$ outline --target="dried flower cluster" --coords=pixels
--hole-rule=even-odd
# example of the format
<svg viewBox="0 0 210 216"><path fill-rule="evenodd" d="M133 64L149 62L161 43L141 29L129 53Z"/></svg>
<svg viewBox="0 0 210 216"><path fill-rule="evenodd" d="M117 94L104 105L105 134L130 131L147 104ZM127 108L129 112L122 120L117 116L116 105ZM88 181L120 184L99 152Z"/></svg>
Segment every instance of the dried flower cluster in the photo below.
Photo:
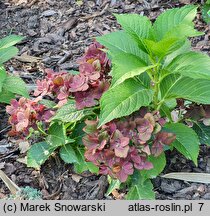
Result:
<svg viewBox="0 0 210 216"><path fill-rule="evenodd" d="M97 104L97 100L101 97L102 93L107 90L109 86L108 77L108 73L110 70L110 63L105 52L100 49L105 48L96 42L95 42L89 46L83 57L78 60L79 66L79 74L73 75L67 72L61 72L55 73L53 70L49 69L46 70L47 75L45 79L37 81L37 88L34 93L35 96L44 96L48 95L52 98L57 100L58 106L62 106L66 103L69 96L75 97L77 109L82 109L85 107L91 107Z"/></svg>
<svg viewBox="0 0 210 216"><path fill-rule="evenodd" d="M38 122L47 123L50 118L55 114L52 110L48 109L43 105L37 102L41 99L39 98L38 98L34 100L27 99L22 97L18 101L14 99L11 101L11 105L6 107L6 110L9 115L10 113L9 122L12 126L12 130L10 131L10 135L21 135L28 136L30 132L30 128L32 128L37 131L37 124Z"/></svg>
<svg viewBox="0 0 210 216"><path fill-rule="evenodd" d="M78 59L79 67L79 75L72 75L71 73L62 71L63 72L55 72L50 69L45 69L46 77L42 80L37 80L37 87L34 93L35 98L30 100L24 98L20 98L19 101L13 99L10 106L7 106L7 113L10 114L9 122L12 126L12 130L10 131L10 135L21 135L28 136L30 128L37 129L37 123L39 122L44 124L53 116L55 112L38 103L44 96L48 96L53 100L58 103L58 108L65 104L70 96L75 97L77 109L82 109L85 107L91 107L99 103L95 100L99 100L103 92L107 90L109 86L109 80L108 73L110 69L110 62L107 57L105 52L102 51L103 46L96 42L94 42L87 50L82 58Z"/></svg>
<svg viewBox="0 0 210 216"><path fill-rule="evenodd" d="M163 151L163 146L171 144L176 138L174 134L162 131L162 127L165 122L157 113L146 113L143 117L139 116L135 117L134 116L126 118L123 120L113 121L103 126L99 129L97 129L98 121L86 120L86 126L84 130L86 134L83 139L83 142L86 148L85 156L87 160L92 162L96 165L100 167L100 174L110 175L111 177L118 178L121 182L125 182L128 176L133 174L135 168L139 170L148 170L153 168L153 164L148 161L148 156L152 155L156 157L160 155Z"/></svg>

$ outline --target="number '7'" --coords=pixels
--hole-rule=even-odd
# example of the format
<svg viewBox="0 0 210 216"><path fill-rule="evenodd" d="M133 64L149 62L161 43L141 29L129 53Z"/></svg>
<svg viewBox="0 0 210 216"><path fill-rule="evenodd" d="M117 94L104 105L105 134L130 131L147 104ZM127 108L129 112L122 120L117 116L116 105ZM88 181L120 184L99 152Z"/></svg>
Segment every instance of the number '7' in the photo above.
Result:
<svg viewBox="0 0 210 216"><path fill-rule="evenodd" d="M205 203L197 203L201 206L200 207L199 211L201 211L204 204Z"/></svg>

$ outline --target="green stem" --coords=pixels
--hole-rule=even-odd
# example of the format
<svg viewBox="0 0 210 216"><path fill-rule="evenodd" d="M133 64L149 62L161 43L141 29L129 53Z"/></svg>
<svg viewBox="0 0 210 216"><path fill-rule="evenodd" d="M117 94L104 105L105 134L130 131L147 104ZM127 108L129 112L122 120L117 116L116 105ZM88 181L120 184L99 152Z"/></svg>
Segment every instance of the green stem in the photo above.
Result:
<svg viewBox="0 0 210 216"><path fill-rule="evenodd" d="M158 75L159 70L159 66L158 65L156 69L155 67L154 81L153 79L154 85L154 94L153 98L154 108L156 111L158 107L158 102L159 102L158 98L159 90L159 73Z"/></svg>
<svg viewBox="0 0 210 216"><path fill-rule="evenodd" d="M164 102L164 100L160 100L162 101L159 101L157 105L158 105L157 108L157 110L160 110L161 107Z"/></svg>
<svg viewBox="0 0 210 216"><path fill-rule="evenodd" d="M159 98L160 82L160 68L161 64L159 63L163 60L162 59L161 57L156 64L157 64L157 67L153 69L155 70L154 77L154 81L153 79L154 85L154 94L153 98L154 108L155 110L159 110L160 108L159 104L159 100L158 96Z"/></svg>
<svg viewBox="0 0 210 216"><path fill-rule="evenodd" d="M159 83L157 82L155 82L154 91L154 95L153 99L154 105L155 110L158 110L158 99L159 87Z"/></svg>
<svg viewBox="0 0 210 216"><path fill-rule="evenodd" d="M48 136L48 134L38 125L37 124L38 131L44 135L44 136Z"/></svg>

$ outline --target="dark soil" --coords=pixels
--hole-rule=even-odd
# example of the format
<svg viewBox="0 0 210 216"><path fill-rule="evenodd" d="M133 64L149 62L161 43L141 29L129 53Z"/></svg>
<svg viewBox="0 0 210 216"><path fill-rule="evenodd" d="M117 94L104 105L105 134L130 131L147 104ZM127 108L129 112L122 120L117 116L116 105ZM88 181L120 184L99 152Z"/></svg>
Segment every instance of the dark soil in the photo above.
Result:
<svg viewBox="0 0 210 216"><path fill-rule="evenodd" d="M25 40L18 45L20 51L18 57L7 64L7 68L11 73L20 75L28 84L30 89L35 88L35 81L43 75L43 68L49 67L58 70L62 70L77 69L76 59L82 55L85 49L92 41L94 37L113 31L119 28L112 14L115 13L137 13L149 16L152 21L162 12L168 8L178 7L191 3L202 3L198 1L181 0L179 1L167 0L127 0L123 1L111 0L82 1L66 0L48 0L44 1L38 0L0 0L0 38L11 33L17 34L25 36ZM24 153L20 153L18 146L18 141L7 137L7 133L9 129L4 106L0 106L0 167L19 187L30 186L38 189L42 192L44 199L113 199L113 197L107 197L105 194L108 184L105 176L95 176L87 172L80 175L74 173L72 166L64 164L55 154L43 165L40 171L29 168L24 164ZM210 185L186 182L175 180L170 180L159 177L153 180L157 199L210 199ZM202 145L197 167L176 152L167 153L167 166L163 173L178 172L199 172L210 173L210 148ZM210 34L210 28L202 21L201 14L198 14L195 22L197 29L205 32L205 36L200 37L192 42L195 50L202 50L203 52L210 53L210 46L209 42ZM9 192L1 180L0 183L0 199L5 197ZM80 6L79 2L83 2Z"/></svg>

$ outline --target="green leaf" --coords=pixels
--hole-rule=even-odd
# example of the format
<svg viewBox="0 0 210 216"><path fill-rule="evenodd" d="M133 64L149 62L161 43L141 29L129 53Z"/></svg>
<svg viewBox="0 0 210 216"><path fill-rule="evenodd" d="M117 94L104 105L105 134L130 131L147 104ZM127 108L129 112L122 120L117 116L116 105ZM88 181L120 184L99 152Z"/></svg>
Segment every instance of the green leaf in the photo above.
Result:
<svg viewBox="0 0 210 216"><path fill-rule="evenodd" d="M148 65L150 66L145 65L145 63L138 57L131 54L122 53L118 55L117 55L113 58L112 63L114 65L112 71L112 87L116 86L125 81L125 80L141 74L146 71L150 69L155 67L157 65Z"/></svg>
<svg viewBox="0 0 210 216"><path fill-rule="evenodd" d="M75 102L73 101L69 101L69 102L60 108L58 110L56 114L52 119L51 117L51 121L56 120L58 120L64 122L64 123L69 122L73 123L79 121L85 117L85 116L93 114L93 113L92 109L89 109L77 110L75 106Z"/></svg>
<svg viewBox="0 0 210 216"><path fill-rule="evenodd" d="M181 153L186 157L190 159L197 165L197 160L199 152L199 140L197 135L194 130L183 124L179 123L168 123L164 125L164 128L165 130L170 132L176 134L176 140L172 145Z"/></svg>
<svg viewBox="0 0 210 216"><path fill-rule="evenodd" d="M160 57L164 57L165 55L169 54L175 50L179 48L184 44L184 40L180 40L176 38L167 38L162 40L158 42L157 42L150 40L144 40L145 44L147 45L148 49L149 50L154 54Z"/></svg>
<svg viewBox="0 0 210 216"><path fill-rule="evenodd" d="M185 39L189 37L194 37L204 35L204 33L202 32L197 31L193 26L184 24L183 25L182 23L178 25L169 31L168 31L166 35L165 35L163 40L169 38Z"/></svg>
<svg viewBox="0 0 210 216"><path fill-rule="evenodd" d="M197 134L200 140L201 145L202 144L205 144L210 146L210 127L208 126L206 126L202 123L198 122L194 122L193 128L194 130Z"/></svg>
<svg viewBox="0 0 210 216"><path fill-rule="evenodd" d="M15 94L18 94L25 97L25 98L29 98L29 96L25 82L20 78L15 76L7 76L4 82L4 84L3 88L7 89L6 90L11 92Z"/></svg>
<svg viewBox="0 0 210 216"><path fill-rule="evenodd" d="M119 14L121 15L115 14L115 18L116 17L118 22L122 27L126 33L127 33L136 41L140 48L141 49L144 51L146 51L143 40L142 39L148 38L152 27L152 25L150 21L146 16L142 16L137 14Z"/></svg>
<svg viewBox="0 0 210 216"><path fill-rule="evenodd" d="M86 134L83 130L83 129L86 125L83 121L78 123L77 123L72 132L70 136L73 140L74 139L76 144L79 145L83 145L82 139L85 134L86 136Z"/></svg>
<svg viewBox="0 0 210 216"><path fill-rule="evenodd" d="M99 119L100 119L98 127L99 127L116 118L129 115L143 106L148 106L152 100L153 93L152 90L144 89L146 88L142 87L140 83L132 79L128 79L121 84L115 87L110 89L105 93L103 95L100 101L101 105L101 111Z"/></svg>
<svg viewBox="0 0 210 216"><path fill-rule="evenodd" d="M166 34L163 39L157 42L155 41L148 40L144 40L144 41L148 48L153 53L158 56L163 57L177 50L183 46L186 42L187 37L191 37L200 36L204 34L204 33L196 31L192 26L190 26L186 25L180 24Z"/></svg>
<svg viewBox="0 0 210 216"><path fill-rule="evenodd" d="M67 72L71 73L73 75L77 75L81 72L74 70L67 70Z"/></svg>
<svg viewBox="0 0 210 216"><path fill-rule="evenodd" d="M60 149L60 156L65 163L79 163L78 159L73 148L71 144L69 144L62 146Z"/></svg>
<svg viewBox="0 0 210 216"><path fill-rule="evenodd" d="M7 74L3 66L0 66L0 93L1 93L4 82L6 78Z"/></svg>
<svg viewBox="0 0 210 216"><path fill-rule="evenodd" d="M8 47L10 48L1 49L0 52L0 65L1 65L12 58L13 57L17 55L18 51L19 50L15 47Z"/></svg>
<svg viewBox="0 0 210 216"><path fill-rule="evenodd" d="M156 157L155 157L151 155L148 157L148 161L150 161L153 165L154 166L153 169L147 170L143 170L140 172L143 178L145 179L149 179L157 177L163 170L165 168L166 162L165 153L162 153L160 156Z"/></svg>
<svg viewBox="0 0 210 216"><path fill-rule="evenodd" d="M210 82L209 80L199 79L194 79L187 77L182 77L178 75L175 75L171 74L162 80L160 87L162 101L166 101L168 99L177 98L181 98L189 100L197 103L210 104L210 99L209 94L210 96L210 90L209 85L210 87Z"/></svg>
<svg viewBox="0 0 210 216"><path fill-rule="evenodd" d="M155 34L156 34L156 38L158 41L162 39L165 35L175 27L180 24L189 25L189 26L193 26L193 24L192 22L196 15L197 11L197 6L192 5L188 5L180 8L176 8L170 9L161 14L156 20L153 26Z"/></svg>
<svg viewBox="0 0 210 216"><path fill-rule="evenodd" d="M153 191L153 186L150 180L148 179L144 181L142 181L142 175L141 177L140 172L136 172L132 177L132 184L126 197L127 200L151 200L155 199L155 195Z"/></svg>
<svg viewBox="0 0 210 216"><path fill-rule="evenodd" d="M175 108L177 104L176 99L170 99L168 100L167 100L163 103L162 104L160 108L161 116L164 117L164 116L168 118L171 122L173 122L172 115L171 116L171 111Z"/></svg>
<svg viewBox="0 0 210 216"><path fill-rule="evenodd" d="M136 76L135 79L136 81L140 82L140 84L146 88L150 88L151 86L151 80L147 72L145 72L141 74Z"/></svg>
<svg viewBox="0 0 210 216"><path fill-rule="evenodd" d="M210 2L208 3L206 3L202 8L202 13L203 19L208 25L210 22Z"/></svg>
<svg viewBox="0 0 210 216"><path fill-rule="evenodd" d="M40 142L32 145L30 149L28 150L27 157L27 165L28 167L39 168L49 157L57 147L55 147L45 142Z"/></svg>
<svg viewBox="0 0 210 216"><path fill-rule="evenodd" d="M10 35L6 37L1 39L0 42L0 49L4 49L12 46L16 44L21 41L24 37L22 37L18 35Z"/></svg>
<svg viewBox="0 0 210 216"><path fill-rule="evenodd" d="M118 179L114 179L109 176L108 177L109 186L106 192L106 196L109 196L113 191L113 190L121 188L120 187L121 183Z"/></svg>
<svg viewBox="0 0 210 216"><path fill-rule="evenodd" d="M150 62L149 61L148 59L148 55L140 49L139 48L137 43L128 36L125 32L121 31L117 31L115 32L101 36L96 38L96 40L107 48L111 56L115 56L123 52L124 53L129 53L139 57L146 63Z"/></svg>
<svg viewBox="0 0 210 216"><path fill-rule="evenodd" d="M191 43L190 41L186 39L184 44L178 49L174 51L168 55L167 56L165 59L164 63L164 67L166 67L173 59L179 55L190 51L191 49Z"/></svg>
<svg viewBox="0 0 210 216"><path fill-rule="evenodd" d="M49 129L48 132L49 135L46 140L48 143L54 147L57 147L67 144L68 140L66 136L66 133L65 128L63 124L58 122L56 122L52 124Z"/></svg>
<svg viewBox="0 0 210 216"><path fill-rule="evenodd" d="M191 51L192 52L185 53L178 56L170 63L166 69L167 70L172 72L170 73L178 73L182 75L182 76L186 76L195 79L206 79L210 80L210 58L209 56L202 53L195 52Z"/></svg>
<svg viewBox="0 0 210 216"><path fill-rule="evenodd" d="M41 99L43 100L39 101L39 104L42 104L48 108L54 108L56 105L57 104L53 101L45 99Z"/></svg>
<svg viewBox="0 0 210 216"><path fill-rule="evenodd" d="M78 159L79 163L74 164L74 168L75 172L80 173L81 173L88 170L92 173L98 174L99 170L99 168L91 162L86 162L84 156L85 151L84 148L82 148L78 146L77 148L76 146L75 152Z"/></svg>
<svg viewBox="0 0 210 216"><path fill-rule="evenodd" d="M15 95L11 92L8 91L4 89L3 88L1 93L0 91L0 101L1 103L5 103L10 104L11 99L15 98Z"/></svg>
<svg viewBox="0 0 210 216"><path fill-rule="evenodd" d="M171 112L169 107L164 103L163 103L160 108L160 113L162 117L167 117L172 123L173 121L171 116Z"/></svg>

